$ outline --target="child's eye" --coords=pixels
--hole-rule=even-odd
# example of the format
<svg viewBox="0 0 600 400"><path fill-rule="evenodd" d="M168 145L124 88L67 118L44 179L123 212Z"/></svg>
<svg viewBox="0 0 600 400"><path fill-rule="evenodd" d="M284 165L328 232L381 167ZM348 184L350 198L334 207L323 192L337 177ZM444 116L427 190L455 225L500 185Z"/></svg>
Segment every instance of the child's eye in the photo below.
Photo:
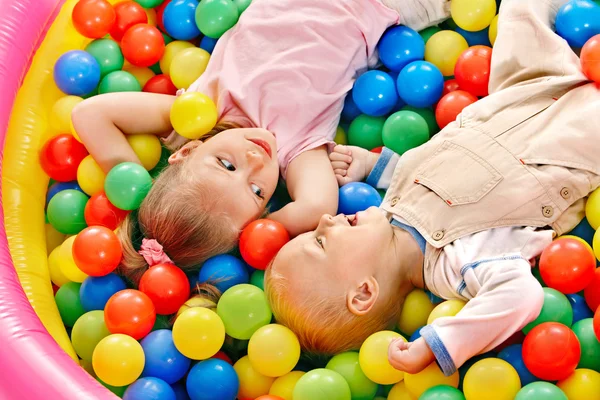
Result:
<svg viewBox="0 0 600 400"><path fill-rule="evenodd" d="M262 189L255 184L251 184L251 188L254 194L258 197L262 199L264 199L264 197Z"/></svg>
<svg viewBox="0 0 600 400"><path fill-rule="evenodd" d="M227 160L218 158L218 160L224 168L225 168L230 171L235 171L236 169L234 165L228 161Z"/></svg>
<svg viewBox="0 0 600 400"><path fill-rule="evenodd" d="M316 241L320 247L324 249L323 243L321 238L320 237L316 237Z"/></svg>

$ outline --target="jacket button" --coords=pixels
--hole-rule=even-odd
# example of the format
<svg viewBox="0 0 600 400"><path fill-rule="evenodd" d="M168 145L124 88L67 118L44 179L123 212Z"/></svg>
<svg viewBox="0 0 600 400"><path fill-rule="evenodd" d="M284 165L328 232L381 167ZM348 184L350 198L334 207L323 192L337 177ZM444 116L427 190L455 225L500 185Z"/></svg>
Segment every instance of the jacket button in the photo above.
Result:
<svg viewBox="0 0 600 400"><path fill-rule="evenodd" d="M571 197L571 193L569 188L563 187L560 192L561 196L565 199L567 199Z"/></svg>
<svg viewBox="0 0 600 400"><path fill-rule="evenodd" d="M399 199L398 197L395 197L391 199L390 205L393 207L398 203Z"/></svg>
<svg viewBox="0 0 600 400"><path fill-rule="evenodd" d="M543 207L542 208L542 213L544 217L549 218L553 216L554 212L553 207L549 206L545 206Z"/></svg>
<svg viewBox="0 0 600 400"><path fill-rule="evenodd" d="M433 233L432 238L437 241L442 240L445 234L443 230L440 230Z"/></svg>

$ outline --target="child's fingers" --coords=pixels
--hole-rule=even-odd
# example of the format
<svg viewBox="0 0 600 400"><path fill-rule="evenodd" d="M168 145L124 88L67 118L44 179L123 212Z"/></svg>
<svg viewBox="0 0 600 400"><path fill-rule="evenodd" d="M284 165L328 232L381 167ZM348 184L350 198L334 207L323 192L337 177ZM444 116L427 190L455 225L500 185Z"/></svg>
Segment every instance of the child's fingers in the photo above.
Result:
<svg viewBox="0 0 600 400"><path fill-rule="evenodd" d="M352 157L349 155L337 152L333 151L335 152L330 153L329 157L330 161L340 161L348 163L352 163Z"/></svg>
<svg viewBox="0 0 600 400"><path fill-rule="evenodd" d="M347 177L341 175L336 173L335 176L339 186L343 186L350 181Z"/></svg>
<svg viewBox="0 0 600 400"><path fill-rule="evenodd" d="M334 174L342 176L342 177L346 177L347 175L347 170L343 169L335 169L334 167Z"/></svg>
<svg viewBox="0 0 600 400"><path fill-rule="evenodd" d="M334 147L333 151L336 152L348 155L351 155L351 151L349 147L344 145L339 145L339 144Z"/></svg>
<svg viewBox="0 0 600 400"><path fill-rule="evenodd" d="M346 170L349 168L349 164L345 162L341 161L332 161L331 164L333 169L335 170L339 169L342 170Z"/></svg>

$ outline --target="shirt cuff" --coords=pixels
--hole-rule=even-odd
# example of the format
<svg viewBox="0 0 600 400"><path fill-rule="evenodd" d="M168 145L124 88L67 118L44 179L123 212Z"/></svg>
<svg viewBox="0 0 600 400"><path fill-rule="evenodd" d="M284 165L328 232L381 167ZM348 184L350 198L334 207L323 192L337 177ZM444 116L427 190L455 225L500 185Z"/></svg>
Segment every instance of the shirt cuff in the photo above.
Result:
<svg viewBox="0 0 600 400"><path fill-rule="evenodd" d="M445 376L449 376L455 373L457 370L456 366L446 347L432 325L427 325L420 330L421 336L426 342L434 354L441 369Z"/></svg>
<svg viewBox="0 0 600 400"><path fill-rule="evenodd" d="M367 178L366 183L378 189L387 189L390 185L396 166L400 158L398 154L387 148L384 148L371 172Z"/></svg>

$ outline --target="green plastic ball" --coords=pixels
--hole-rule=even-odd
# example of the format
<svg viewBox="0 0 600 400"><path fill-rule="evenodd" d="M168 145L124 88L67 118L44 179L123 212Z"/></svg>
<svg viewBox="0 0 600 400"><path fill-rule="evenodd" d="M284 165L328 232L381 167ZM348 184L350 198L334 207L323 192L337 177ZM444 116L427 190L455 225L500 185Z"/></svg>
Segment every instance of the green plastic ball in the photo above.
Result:
<svg viewBox="0 0 600 400"><path fill-rule="evenodd" d="M374 117L363 114L353 120L347 132L348 144L370 150L378 147L383 146L382 132L385 121L385 117Z"/></svg>
<svg viewBox="0 0 600 400"><path fill-rule="evenodd" d="M62 320L65 326L69 327L73 327L76 322L85 312L80 300L79 292L81 283L69 282L60 287L55 296L55 300Z"/></svg>
<svg viewBox="0 0 600 400"><path fill-rule="evenodd" d="M139 207L151 188L152 184L152 179L143 166L130 162L125 162L116 166L107 174L104 185L105 192L107 197L113 205L123 210L133 210Z"/></svg>
<svg viewBox="0 0 600 400"><path fill-rule="evenodd" d="M226 333L233 338L243 340L248 340L257 329L270 323L272 314L269 304L263 290L253 285L247 284L240 284L230 288L224 292L217 306L217 313L222 320L225 326Z"/></svg>
<svg viewBox="0 0 600 400"><path fill-rule="evenodd" d="M418 114L424 118L429 128L429 136L431 137L440 131L440 129L437 123L434 111L429 108L418 108L411 106L406 106L402 108L402 111L412 111Z"/></svg>
<svg viewBox="0 0 600 400"><path fill-rule="evenodd" d="M101 81L99 85L98 92L100 94L119 92L140 92L142 89L138 81L131 73L124 71L115 71L106 75Z"/></svg>
<svg viewBox="0 0 600 400"><path fill-rule="evenodd" d="M577 368L585 368L600 372L600 343L594 332L593 322L593 318L585 318L573 324L572 329L579 340L581 351L581 357Z"/></svg>
<svg viewBox="0 0 600 400"><path fill-rule="evenodd" d="M251 3L252 0L233 0L233 2L236 6L240 15L248 8Z"/></svg>
<svg viewBox="0 0 600 400"><path fill-rule="evenodd" d="M174 39L165 33L163 32L161 32L165 45L165 46L173 41ZM162 72L155 72L155 73L159 74ZM160 65L158 65L159 67L159 71L160 71ZM150 68L152 68L151 66Z"/></svg>
<svg viewBox="0 0 600 400"><path fill-rule="evenodd" d="M445 385L440 385L427 389L419 398L419 400L465 400L464 394L459 390L451 386Z"/></svg>
<svg viewBox="0 0 600 400"><path fill-rule="evenodd" d="M401 155L407 151L423 144L429 140L429 127L425 119L420 115L412 111L400 111L391 115L385 122L382 133L383 141L384 145L396 153Z"/></svg>
<svg viewBox="0 0 600 400"><path fill-rule="evenodd" d="M264 290L264 271L262 270L257 270L252 273L252 274L250 278L250 284L254 285L262 290Z"/></svg>
<svg viewBox="0 0 600 400"><path fill-rule="evenodd" d="M74 349L81 359L88 361L92 360L93 351L100 340L109 335L111 335L107 328L104 319L104 311L100 310L95 310L83 314L75 323L71 335L71 339Z"/></svg>
<svg viewBox="0 0 600 400"><path fill-rule="evenodd" d="M377 393L378 385L367 378L359 364L359 354L356 352L346 352L335 356L326 364L326 369L334 371L340 374L346 381L350 390L352 400L373 400L373 399Z"/></svg>
<svg viewBox="0 0 600 400"><path fill-rule="evenodd" d="M96 39L86 46L85 50L93 56L100 65L101 76L103 77L112 72L121 70L124 64L124 58L118 43L111 39Z"/></svg>
<svg viewBox="0 0 600 400"><path fill-rule="evenodd" d="M293 391L293 400L352 400L351 392L348 384L342 375L334 371L327 369L315 369L302 376L298 381Z"/></svg>
<svg viewBox="0 0 600 400"><path fill-rule="evenodd" d="M216 39L220 37L237 23L239 16L238 6L230 0L201 0L196 9L195 20L198 29L206 36Z"/></svg>
<svg viewBox="0 0 600 400"><path fill-rule="evenodd" d="M76 234L87 227L84 215L85 207L89 198L85 194L77 190L70 189L61 191L54 195L48 204L47 213L49 223L58 231L64 234Z"/></svg>
<svg viewBox="0 0 600 400"><path fill-rule="evenodd" d="M169 150L166 147L162 146L161 151L161 155L159 161L155 167L151 170L149 172L150 176L154 179L169 165L168 160L171 154Z"/></svg>
<svg viewBox="0 0 600 400"><path fill-rule="evenodd" d="M162 74L162 71L160 67L160 63L158 62L148 67L157 75ZM165 46L167 44L166 40L165 42Z"/></svg>
<svg viewBox="0 0 600 400"><path fill-rule="evenodd" d="M155 323L154 324L151 330L152 332L157 330L166 329L171 329L171 325L169 321L169 316L165 315L156 315Z"/></svg>
<svg viewBox="0 0 600 400"><path fill-rule="evenodd" d="M544 301L542 309L539 315L535 320L528 324L523 328L523 332L527 334L536 326L545 322L559 322L569 327L572 325L573 317L573 312L571 304L565 295L554 289L547 287L543 288L544 294Z"/></svg>
<svg viewBox="0 0 600 400"><path fill-rule="evenodd" d="M122 398L125 392L129 385L120 387L117 387L110 385L107 384L100 379L96 378L99 383L101 384L114 394L119 397Z"/></svg>
<svg viewBox="0 0 600 400"><path fill-rule="evenodd" d="M136 2L141 6L146 9L153 8L157 7L162 4L165 0L133 0Z"/></svg>
<svg viewBox="0 0 600 400"><path fill-rule="evenodd" d="M568 399L564 392L559 388L553 384L546 382L534 382L527 385L520 389L514 400L568 400Z"/></svg>
<svg viewBox="0 0 600 400"><path fill-rule="evenodd" d="M441 29L437 26L431 26L419 32L425 43L436 33L441 31Z"/></svg>

